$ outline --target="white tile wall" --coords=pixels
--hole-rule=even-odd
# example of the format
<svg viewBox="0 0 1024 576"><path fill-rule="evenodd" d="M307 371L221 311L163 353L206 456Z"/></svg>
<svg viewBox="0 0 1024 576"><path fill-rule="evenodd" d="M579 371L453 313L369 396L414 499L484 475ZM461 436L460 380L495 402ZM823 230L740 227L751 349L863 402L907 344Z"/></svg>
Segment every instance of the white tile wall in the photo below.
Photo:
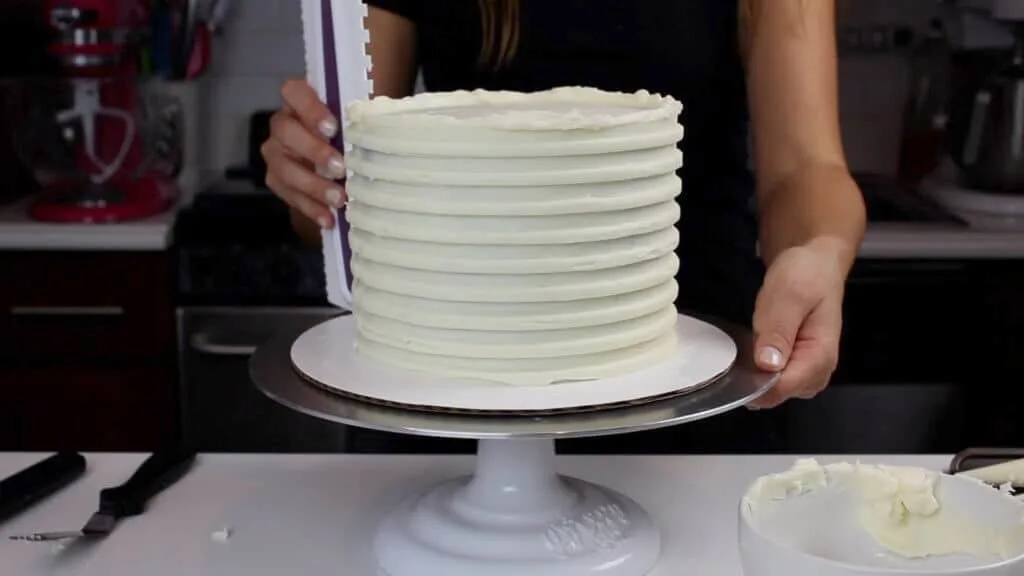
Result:
<svg viewBox="0 0 1024 576"><path fill-rule="evenodd" d="M200 83L201 99L205 109L202 115L203 148L201 170L207 178L219 176L227 166L242 164L246 161L248 123L249 115L255 110L276 108L280 105L279 86L285 78L304 75L303 43L298 0L236 0L223 34L215 39L213 59L206 75Z"/></svg>
<svg viewBox="0 0 1024 576"><path fill-rule="evenodd" d="M302 76L304 67L299 8L297 0L237 0L224 35L216 39L214 59L210 70L199 86L203 110L201 171L210 176L218 174L228 165L241 163L245 160L248 116L253 110L278 107L279 102L278 87L288 76ZM841 112L847 153L854 171L890 172L894 169L907 71L904 59L895 55L845 56L840 67L841 89ZM936 0L837 0L842 23L907 23L922 27L935 8Z"/></svg>

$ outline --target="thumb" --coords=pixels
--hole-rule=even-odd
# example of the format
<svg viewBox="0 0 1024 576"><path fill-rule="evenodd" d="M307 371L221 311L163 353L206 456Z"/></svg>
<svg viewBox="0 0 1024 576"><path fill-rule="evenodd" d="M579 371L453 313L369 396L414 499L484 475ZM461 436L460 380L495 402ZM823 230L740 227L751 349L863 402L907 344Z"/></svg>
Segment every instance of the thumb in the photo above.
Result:
<svg viewBox="0 0 1024 576"><path fill-rule="evenodd" d="M755 361L760 369L772 372L782 371L788 363L799 331L810 310L807 300L794 291L774 289L766 284L757 299L753 321L753 328L755 335Z"/></svg>

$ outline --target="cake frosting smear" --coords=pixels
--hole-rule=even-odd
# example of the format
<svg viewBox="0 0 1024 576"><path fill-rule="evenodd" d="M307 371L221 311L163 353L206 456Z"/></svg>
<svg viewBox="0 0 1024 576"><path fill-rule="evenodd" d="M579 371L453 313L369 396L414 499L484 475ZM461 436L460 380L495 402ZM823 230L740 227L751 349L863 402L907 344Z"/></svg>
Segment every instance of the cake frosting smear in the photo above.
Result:
<svg viewBox="0 0 1024 576"><path fill-rule="evenodd" d="M1003 529L987 526L963 510L953 511L941 501L937 487L944 475L924 468L843 463L821 465L813 459L801 459L788 471L761 477L752 484L743 498L743 505L752 519L780 501L826 490L848 491L854 495L856 523L888 552L910 559L959 554L981 557L1009 558L1024 552L1024 514L1018 525ZM1007 506L1021 506L1004 493ZM842 510L836 509L834 514L843 514Z"/></svg>
<svg viewBox="0 0 1024 576"><path fill-rule="evenodd" d="M671 98L647 93L611 93L588 88L568 87L538 93L484 92L426 93L403 99L378 98L351 104L344 138L354 146L346 160L350 171L347 183L354 307L358 352L381 362L442 377L481 379L512 385L537 385L612 377L664 361L676 347L676 285L680 179L681 104Z"/></svg>

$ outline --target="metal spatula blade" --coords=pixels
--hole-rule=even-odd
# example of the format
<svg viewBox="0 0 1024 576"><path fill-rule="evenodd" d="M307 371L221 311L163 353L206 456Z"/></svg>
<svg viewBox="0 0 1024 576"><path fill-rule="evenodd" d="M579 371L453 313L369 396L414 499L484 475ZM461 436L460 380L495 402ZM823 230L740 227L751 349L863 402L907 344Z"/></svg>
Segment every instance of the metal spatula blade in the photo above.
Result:
<svg viewBox="0 0 1024 576"><path fill-rule="evenodd" d="M83 531L69 531L67 532L52 532L10 536L9 539L16 541L39 542L50 542L62 540L67 540L82 537Z"/></svg>
<svg viewBox="0 0 1024 576"><path fill-rule="evenodd" d="M10 540L38 542L49 542L84 537L101 537L111 533L117 523L117 518L110 514L98 512L91 516L84 527L78 531L41 532L32 534L11 536Z"/></svg>

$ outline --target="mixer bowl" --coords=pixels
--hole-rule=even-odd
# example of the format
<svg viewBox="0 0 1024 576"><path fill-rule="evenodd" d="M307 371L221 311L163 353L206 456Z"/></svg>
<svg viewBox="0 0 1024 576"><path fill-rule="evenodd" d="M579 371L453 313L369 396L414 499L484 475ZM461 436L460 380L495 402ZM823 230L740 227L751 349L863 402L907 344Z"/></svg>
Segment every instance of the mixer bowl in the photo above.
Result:
<svg viewBox="0 0 1024 576"><path fill-rule="evenodd" d="M101 189L109 182L156 176L173 178L180 169L182 153L182 113L179 101L161 91L159 81L125 77L80 78L49 77L5 80L7 123L11 130L12 143L21 160L33 171L41 184L60 182L74 183L85 189Z"/></svg>

